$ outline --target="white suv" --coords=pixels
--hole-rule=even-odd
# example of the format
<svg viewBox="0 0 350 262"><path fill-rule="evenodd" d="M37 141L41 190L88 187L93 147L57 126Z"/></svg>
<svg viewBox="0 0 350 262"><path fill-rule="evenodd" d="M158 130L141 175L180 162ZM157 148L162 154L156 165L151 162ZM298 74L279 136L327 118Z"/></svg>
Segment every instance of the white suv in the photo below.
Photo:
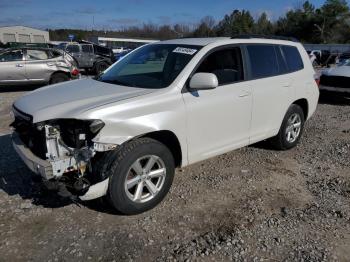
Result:
<svg viewBox="0 0 350 262"><path fill-rule="evenodd" d="M284 150L292 148L299 142L305 122L314 112L318 103L319 91L314 78L314 71L306 52L300 43L287 40L248 38L235 38L178 39L147 45L135 50L109 68L96 79L77 80L42 88L28 94L14 102L13 111L15 115L13 141L16 151L31 170L41 175L48 186L57 189L59 194L89 200L105 196L116 209L125 214L136 214L153 208L165 197L172 183L175 167L183 167L269 138L276 148Z"/></svg>

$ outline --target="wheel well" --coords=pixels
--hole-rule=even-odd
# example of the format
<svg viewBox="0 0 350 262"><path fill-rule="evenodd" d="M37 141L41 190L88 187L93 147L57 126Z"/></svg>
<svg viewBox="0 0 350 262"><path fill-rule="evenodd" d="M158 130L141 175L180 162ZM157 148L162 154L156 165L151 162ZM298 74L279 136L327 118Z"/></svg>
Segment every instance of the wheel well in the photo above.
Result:
<svg viewBox="0 0 350 262"><path fill-rule="evenodd" d="M51 82L52 77L57 74L61 73L66 75L66 76L70 77L70 74L68 72L60 71L55 71L55 72L51 74L50 80Z"/></svg>
<svg viewBox="0 0 350 262"><path fill-rule="evenodd" d="M180 144L178 139L174 133L170 131L159 131L148 133L144 135L140 136L142 137L146 137L151 138L160 142L164 144L171 152L174 158L176 167L180 167L181 166L182 158L182 153Z"/></svg>
<svg viewBox="0 0 350 262"><path fill-rule="evenodd" d="M102 63L102 62L107 64L110 65L110 62L108 60L104 59L99 59L95 61L93 65L94 66L95 66L100 63Z"/></svg>
<svg viewBox="0 0 350 262"><path fill-rule="evenodd" d="M302 109L304 114L305 120L306 120L308 116L308 112L309 108L308 107L308 103L306 99L300 99L296 101L293 104L299 105Z"/></svg>

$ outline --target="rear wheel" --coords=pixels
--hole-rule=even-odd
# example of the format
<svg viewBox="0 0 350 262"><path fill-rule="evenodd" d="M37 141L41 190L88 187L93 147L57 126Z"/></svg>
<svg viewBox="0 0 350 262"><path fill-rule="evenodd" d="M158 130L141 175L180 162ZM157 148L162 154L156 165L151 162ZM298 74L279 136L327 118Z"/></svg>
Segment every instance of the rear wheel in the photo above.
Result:
<svg viewBox="0 0 350 262"><path fill-rule="evenodd" d="M50 82L50 84L56 84L61 82L68 81L69 79L69 78L66 74L62 73L56 73L52 75Z"/></svg>
<svg viewBox="0 0 350 262"><path fill-rule="evenodd" d="M132 215L144 212L153 208L163 200L170 188L173 180L175 168L173 156L167 147L161 143L155 140L147 138L142 138L130 142L114 153L114 157L109 157L108 171L110 179L108 197L110 202L115 209L124 214Z"/></svg>
<svg viewBox="0 0 350 262"><path fill-rule="evenodd" d="M305 117L302 109L300 106L293 104L289 108L285 116L280 129L278 135L271 139L272 144L276 149L283 150L291 149L297 145L301 137L303 130L305 121Z"/></svg>
<svg viewBox="0 0 350 262"><path fill-rule="evenodd" d="M96 62L95 69L95 74L98 75L100 74L108 68L110 66L105 62L98 62L97 64Z"/></svg>

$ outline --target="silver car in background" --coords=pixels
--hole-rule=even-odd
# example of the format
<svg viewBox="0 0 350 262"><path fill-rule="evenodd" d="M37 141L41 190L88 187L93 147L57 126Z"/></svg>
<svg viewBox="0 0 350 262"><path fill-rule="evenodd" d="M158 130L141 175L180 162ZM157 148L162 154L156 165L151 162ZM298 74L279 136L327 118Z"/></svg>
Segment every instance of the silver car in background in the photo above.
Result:
<svg viewBox="0 0 350 262"><path fill-rule="evenodd" d="M20 85L39 84L52 84L66 81L80 77L79 76L79 71L77 68L77 64L74 58L64 51L48 48L32 48L26 47L24 48L13 48L0 51L0 86Z"/></svg>

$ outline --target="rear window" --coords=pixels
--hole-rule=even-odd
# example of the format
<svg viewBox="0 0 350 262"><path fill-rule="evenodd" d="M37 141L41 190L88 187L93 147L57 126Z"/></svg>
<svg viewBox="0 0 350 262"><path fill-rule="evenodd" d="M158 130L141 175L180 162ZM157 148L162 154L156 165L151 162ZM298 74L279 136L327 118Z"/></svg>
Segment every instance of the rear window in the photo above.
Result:
<svg viewBox="0 0 350 262"><path fill-rule="evenodd" d="M93 49L92 45L83 45L81 46L82 48L82 52L87 53L93 53Z"/></svg>
<svg viewBox="0 0 350 262"><path fill-rule="evenodd" d="M277 57L274 46L270 45L248 45L247 47L251 68L251 77L254 79L274 76L279 74L279 67Z"/></svg>
<svg viewBox="0 0 350 262"><path fill-rule="evenodd" d="M289 72L293 72L301 70L304 68L303 62L299 52L297 48L292 46L281 46L287 65L288 69Z"/></svg>
<svg viewBox="0 0 350 262"><path fill-rule="evenodd" d="M77 45L69 45L66 47L66 51L70 53L79 53L80 51L79 46Z"/></svg>
<svg viewBox="0 0 350 262"><path fill-rule="evenodd" d="M53 50L51 50L50 54L50 58L56 58L62 56L62 55L59 51Z"/></svg>
<svg viewBox="0 0 350 262"><path fill-rule="evenodd" d="M27 59L30 60L47 60L49 58L47 52L44 50L34 50L28 49L27 52Z"/></svg>

